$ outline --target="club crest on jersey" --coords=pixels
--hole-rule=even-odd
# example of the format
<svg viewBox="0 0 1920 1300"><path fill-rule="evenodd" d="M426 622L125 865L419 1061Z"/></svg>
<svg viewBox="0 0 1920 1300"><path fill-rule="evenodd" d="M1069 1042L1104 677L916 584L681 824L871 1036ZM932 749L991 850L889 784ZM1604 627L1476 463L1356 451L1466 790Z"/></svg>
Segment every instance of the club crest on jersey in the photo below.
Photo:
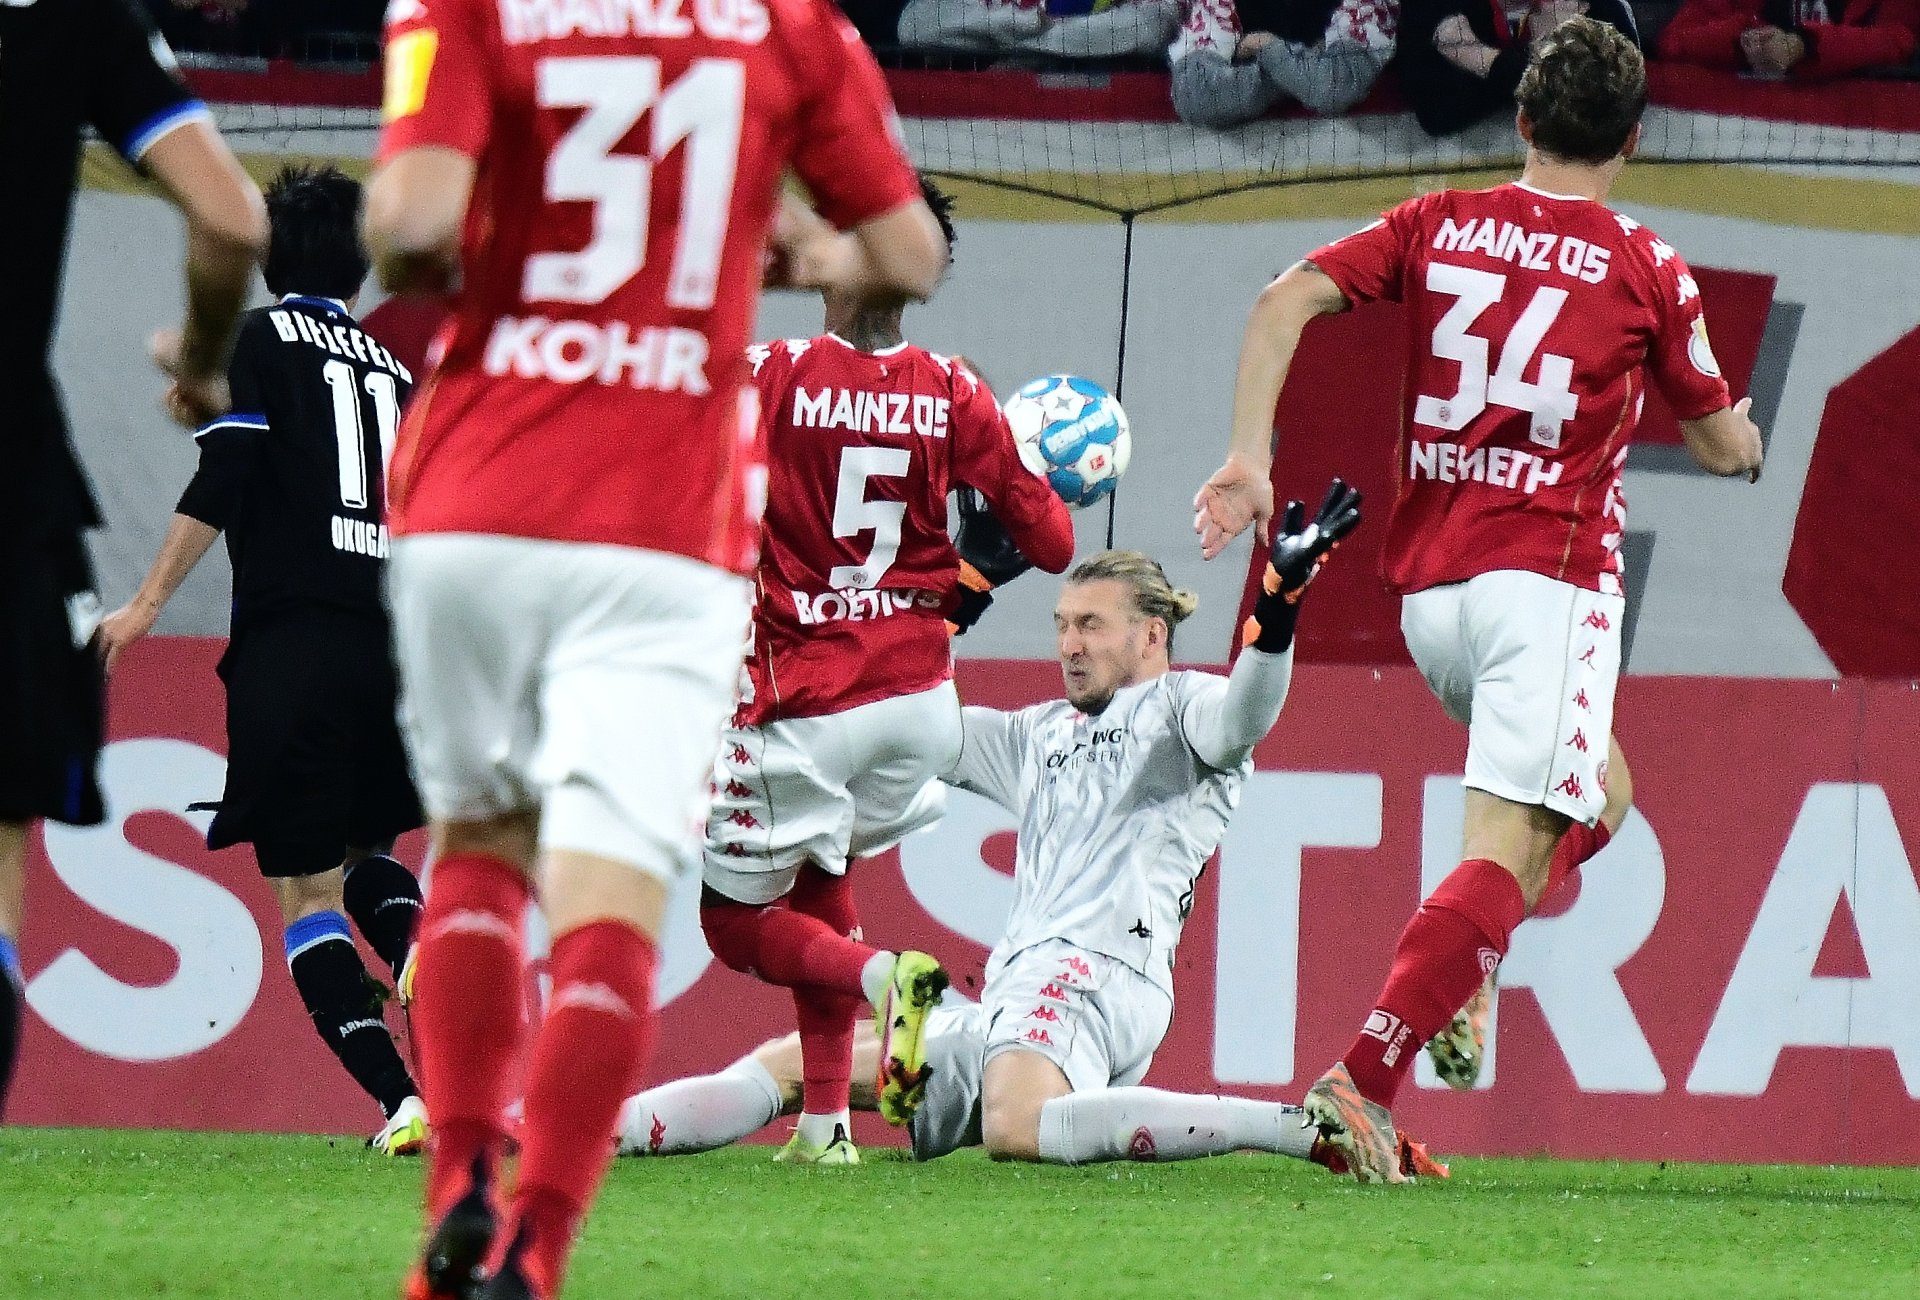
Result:
<svg viewBox="0 0 1920 1300"><path fill-rule="evenodd" d="M1691 363L1701 373L1714 378L1721 378L1721 368L1709 340L1704 315L1695 317L1692 323L1688 347L1688 356Z"/></svg>

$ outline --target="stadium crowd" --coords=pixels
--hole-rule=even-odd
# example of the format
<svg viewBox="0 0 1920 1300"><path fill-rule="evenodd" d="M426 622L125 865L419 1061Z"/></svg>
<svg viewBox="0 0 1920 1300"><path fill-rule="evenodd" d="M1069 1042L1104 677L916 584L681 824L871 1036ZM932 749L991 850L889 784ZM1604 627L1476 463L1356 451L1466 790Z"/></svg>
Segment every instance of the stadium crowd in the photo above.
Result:
<svg viewBox="0 0 1920 1300"><path fill-rule="evenodd" d="M1182 121L1223 130L1295 104L1323 116L1344 113L1366 99L1389 68L1401 100L1429 135L1448 136L1510 109L1531 50L1563 21L1584 13L1628 32L1660 60L1732 72L1751 79L1809 81L1864 75L1920 76L1920 0L1554 0L846 0L842 8L884 59L938 66L1170 68L1172 104ZM175 47L211 53L374 58L383 0L146 0Z"/></svg>

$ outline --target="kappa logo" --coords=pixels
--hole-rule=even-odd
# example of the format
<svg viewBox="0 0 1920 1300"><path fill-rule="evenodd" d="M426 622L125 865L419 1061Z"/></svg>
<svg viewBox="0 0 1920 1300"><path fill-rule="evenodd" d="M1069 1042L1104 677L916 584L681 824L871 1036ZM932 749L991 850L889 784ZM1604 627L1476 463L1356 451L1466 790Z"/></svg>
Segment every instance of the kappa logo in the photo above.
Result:
<svg viewBox="0 0 1920 1300"><path fill-rule="evenodd" d="M666 1134L666 1126L663 1119L657 1113L653 1119L649 1134L648 1149L650 1153L658 1154L662 1148Z"/></svg>
<svg viewBox="0 0 1920 1300"><path fill-rule="evenodd" d="M1023 1036L1024 1040L1030 1042L1050 1047L1055 1046L1047 1029L1035 1027L1027 1030Z"/></svg>
<svg viewBox="0 0 1920 1300"><path fill-rule="evenodd" d="M1569 772L1563 780L1554 787L1555 791L1577 800L1585 798L1583 788L1576 774Z"/></svg>
<svg viewBox="0 0 1920 1300"><path fill-rule="evenodd" d="M752 761L751 756L745 747L738 743L734 743L729 750L729 761L738 766L751 766Z"/></svg>
<svg viewBox="0 0 1920 1300"><path fill-rule="evenodd" d="M749 856L749 850L744 846L737 843L729 843L724 846L723 852L728 856L739 857Z"/></svg>
<svg viewBox="0 0 1920 1300"><path fill-rule="evenodd" d="M1589 752L1589 745L1582 729L1576 728L1574 735L1567 743L1566 747L1572 747L1582 754Z"/></svg>
<svg viewBox="0 0 1920 1300"><path fill-rule="evenodd" d="M725 792L730 798L741 799L750 797L753 793L752 788L737 779L730 779L725 788Z"/></svg>
<svg viewBox="0 0 1920 1300"><path fill-rule="evenodd" d="M752 812L746 809L736 809L728 814L726 820L733 825L748 829L755 829L761 825Z"/></svg>
<svg viewBox="0 0 1920 1300"><path fill-rule="evenodd" d="M1052 1006L1040 1006L1032 1009L1027 1013L1027 1018L1036 1019L1056 1024L1061 1023L1061 1016Z"/></svg>
<svg viewBox="0 0 1920 1300"><path fill-rule="evenodd" d="M1069 1000L1066 990L1058 983L1048 983L1041 988L1038 996L1066 1004Z"/></svg>
<svg viewBox="0 0 1920 1300"><path fill-rule="evenodd" d="M1590 668L1595 667L1594 659L1597 649L1597 645L1590 645L1583 654L1578 657L1578 661Z"/></svg>
<svg viewBox="0 0 1920 1300"><path fill-rule="evenodd" d="M1590 712L1591 708L1589 700L1583 688L1578 690L1573 698L1572 702L1584 710Z"/></svg>
<svg viewBox="0 0 1920 1300"><path fill-rule="evenodd" d="M549 1018L563 1009L573 1008L606 1013L625 1019L633 1019L635 1014L629 1003L608 985L602 982L584 983L574 982L555 990L548 1014Z"/></svg>
<svg viewBox="0 0 1920 1300"><path fill-rule="evenodd" d="M1069 957L1063 964L1065 968L1081 978L1090 978L1092 974L1091 966L1083 959L1076 957Z"/></svg>
<svg viewBox="0 0 1920 1300"><path fill-rule="evenodd" d="M1129 1157L1138 1161L1157 1161L1157 1147L1151 1133L1147 1127L1143 1126L1136 1129L1129 1142Z"/></svg>
<svg viewBox="0 0 1920 1300"><path fill-rule="evenodd" d="M1581 625L1592 627L1602 631L1610 630L1610 621L1605 613L1596 610L1589 612Z"/></svg>

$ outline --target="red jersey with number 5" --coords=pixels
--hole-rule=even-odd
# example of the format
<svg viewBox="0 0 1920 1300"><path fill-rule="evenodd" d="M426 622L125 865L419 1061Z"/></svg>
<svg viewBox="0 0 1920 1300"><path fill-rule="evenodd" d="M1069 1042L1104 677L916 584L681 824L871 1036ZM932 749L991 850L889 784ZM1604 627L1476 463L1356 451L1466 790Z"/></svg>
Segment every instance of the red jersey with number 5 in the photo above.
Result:
<svg viewBox="0 0 1920 1300"><path fill-rule="evenodd" d="M951 676L951 648L941 608L958 580L958 558L947 533L947 495L963 483L981 492L1028 559L1049 572L1062 572L1072 560L1074 535L1067 509L1047 484L1020 461L1012 432L987 386L959 362L906 343L869 354L830 334L816 338L780 341L750 351L768 437L770 476L753 632L737 726L826 714L933 688Z"/></svg>
<svg viewBox="0 0 1920 1300"><path fill-rule="evenodd" d="M1645 227L1589 199L1554 195L1515 183L1480 191L1439 191L1402 203L1368 228L1309 255L1353 303L1385 299L1404 303L1409 352L1394 504L1383 549L1384 578L1405 593L1506 568L1531 571L1602 593L1625 594L1619 549L1627 516L1620 478L1650 377L1681 420L1703 417L1730 404L1708 337L1697 285L1675 250Z"/></svg>
<svg viewBox="0 0 1920 1300"><path fill-rule="evenodd" d="M394 533L475 532L651 548L750 573L764 474L744 355L782 173L793 166L827 219L844 230L918 198L917 180L891 133L892 105L873 59L829 0L637 0L599 5L563 0L396 0L388 12L382 163L415 147L448 148L474 159L477 173L462 238L462 277L438 366L409 412L394 456L389 494Z"/></svg>

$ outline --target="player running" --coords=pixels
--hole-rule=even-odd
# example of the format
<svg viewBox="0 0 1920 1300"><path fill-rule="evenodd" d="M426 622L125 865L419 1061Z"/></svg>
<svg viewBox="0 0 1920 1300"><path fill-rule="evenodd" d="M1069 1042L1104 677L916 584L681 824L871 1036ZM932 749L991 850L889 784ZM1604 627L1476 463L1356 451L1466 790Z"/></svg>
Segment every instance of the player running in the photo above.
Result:
<svg viewBox="0 0 1920 1300"><path fill-rule="evenodd" d="M925 953L880 951L861 942L848 860L878 855L940 817L945 804L937 781L960 751L961 709L952 682L951 641L943 616L960 567L947 527L947 497L955 487L977 489L1019 549L1051 573L1066 569L1075 545L1070 516L1045 481L1024 466L994 395L963 365L904 341L900 299L865 302L837 290L826 295L826 334L753 349L755 380L768 435L770 474L753 626L740 707L721 744L707 829L702 918L709 946L726 965L792 989L805 1061L805 1108L782 1162L857 1164L848 1111L855 1019L868 1003L883 1029L878 1101L891 1123L905 1123L920 1072L925 1017L947 979ZM950 201L924 180L922 189L951 246Z"/></svg>
<svg viewBox="0 0 1920 1300"><path fill-rule="evenodd" d="M1478 192L1439 191L1404 203L1365 230L1315 252L1265 289L1249 323L1240 363L1229 458L1195 499L1204 553L1211 558L1250 523L1267 527L1275 405L1302 329L1312 318L1380 298L1405 302L1410 355L1397 497L1383 551L1386 581L1404 595L1402 628L1414 660L1450 715L1469 725L1463 860L1405 927L1387 983L1352 1047L1307 1093L1305 1108L1364 1181L1400 1181L1391 1104L1419 1045L1449 1024L1505 956L1512 931L1558 883L1601 847L1626 810L1625 762L1610 733L1624 609L1622 468L1645 394L1644 367L1680 420L1689 451L1712 474L1759 476L1763 447L1744 400L1733 406L1708 339L1698 287L1672 246L1603 203L1637 141L1648 88L1641 53L1615 27L1575 18L1543 41L1519 88L1518 130L1530 148L1521 181ZM1469 1025L1466 1078L1479 1066Z"/></svg>
<svg viewBox="0 0 1920 1300"><path fill-rule="evenodd" d="M5 176L8 249L0 274L0 383L8 408L0 433L10 510L0 534L0 1115L5 1102L23 1021L23 975L16 947L24 915L26 832L41 817L73 825L97 825L105 814L97 777L103 710L101 671L93 642L100 609L83 534L102 523L90 486L70 444L59 392L49 365L84 126L90 126L126 160L154 180L186 218L186 312L183 327L154 337L153 357L172 379L165 399L170 415L190 428L226 409L225 361L266 234L260 196L216 132L206 108L184 87L171 52L140 7L120 0L0 4L0 175Z"/></svg>
<svg viewBox="0 0 1920 1300"><path fill-rule="evenodd" d="M766 478L744 351L771 227L779 276L800 286L926 297L945 263L944 244L888 125L892 111L880 73L851 28L825 0L747 0L675 10L480 0L412 0L389 9L384 129L366 225L383 283L401 291L457 291L442 359L404 422L389 482L394 547L389 580L407 735L438 852L422 924L413 1020L436 1137L425 1188L431 1236L408 1288L413 1296L552 1297L610 1153L605 1136L638 1075L651 1033L655 941L673 882L693 864L707 776L733 699ZM522 920L535 880L552 934L550 1002L528 1058L517 1184L511 1206L495 1202L503 1110L521 1063ZM778 197L789 164L812 192L827 220Z"/></svg>
<svg viewBox="0 0 1920 1300"><path fill-rule="evenodd" d="M183 493L159 553L134 599L101 622L99 643L108 672L127 647L148 633L169 598L224 531L233 562L232 629L219 670L227 695L227 787L207 836L210 849L250 842L281 906L287 964L316 1031L386 1117L370 1144L387 1155L416 1154L427 1141L426 1112L381 1014L387 990L370 978L352 941L349 916L399 984L420 916L421 891L412 873L389 855L393 839L423 822L395 717L397 687L381 584L387 547L383 468L413 377L350 315L369 268L358 232L361 185L335 169L283 168L266 192L271 234L263 276L279 302L244 317L227 377L235 409L198 430L199 468Z"/></svg>
<svg viewBox="0 0 1920 1300"><path fill-rule="evenodd" d="M944 779L1000 803L1019 817L1014 900L1006 934L990 956L982 1003L940 1007L930 1019L926 1092L910 1123L915 1154L924 1160L981 1142L997 1158L1071 1164L1120 1159L1185 1159L1249 1148L1328 1162L1300 1108L1248 1099L1175 1093L1138 1085L1171 1021L1173 960L1198 876L1218 844L1250 770L1252 749L1278 719L1289 686L1298 602L1325 555L1358 523L1359 495L1336 482L1312 522L1294 502L1247 632L1249 642L1228 677L1169 669L1173 630L1195 609L1194 595L1171 588L1158 564L1136 552L1103 552L1074 568L1055 614L1066 699L1011 712L967 707L962 752ZM636 1154L673 1154L715 1147L751 1134L789 1106L796 1061L791 1044L772 1044L718 1075L666 1084L634 1098L622 1116L620 1148ZM1408 1172L1446 1173L1408 1143Z"/></svg>

